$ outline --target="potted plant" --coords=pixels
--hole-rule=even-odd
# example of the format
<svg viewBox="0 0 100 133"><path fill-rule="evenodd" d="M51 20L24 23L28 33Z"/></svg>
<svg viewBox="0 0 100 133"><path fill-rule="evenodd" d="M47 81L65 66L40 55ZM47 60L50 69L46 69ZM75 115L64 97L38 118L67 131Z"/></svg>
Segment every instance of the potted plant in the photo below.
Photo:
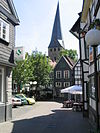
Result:
<svg viewBox="0 0 100 133"><path fill-rule="evenodd" d="M93 23L92 21L89 27L89 30L95 28L99 30L100 30L100 19L96 19L94 21L93 19Z"/></svg>

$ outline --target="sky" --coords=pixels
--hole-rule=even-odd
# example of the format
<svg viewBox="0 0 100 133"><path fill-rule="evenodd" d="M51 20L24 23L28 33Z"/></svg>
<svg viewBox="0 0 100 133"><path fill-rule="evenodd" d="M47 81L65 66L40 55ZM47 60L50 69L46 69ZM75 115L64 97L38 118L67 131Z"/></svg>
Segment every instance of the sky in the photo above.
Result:
<svg viewBox="0 0 100 133"><path fill-rule="evenodd" d="M15 45L18 46L24 46L25 52L29 52L30 53L36 49L44 54L48 55L48 48L51 38L54 21L57 7L58 0L13 0L20 22L20 25L16 27L16 34ZM78 39L69 32L69 31L75 23L78 18L78 13L82 11L82 6L83 0L59 0L60 16L61 25L62 35L64 40L65 48L68 49L72 49L77 50L77 51L79 55L79 43Z"/></svg>

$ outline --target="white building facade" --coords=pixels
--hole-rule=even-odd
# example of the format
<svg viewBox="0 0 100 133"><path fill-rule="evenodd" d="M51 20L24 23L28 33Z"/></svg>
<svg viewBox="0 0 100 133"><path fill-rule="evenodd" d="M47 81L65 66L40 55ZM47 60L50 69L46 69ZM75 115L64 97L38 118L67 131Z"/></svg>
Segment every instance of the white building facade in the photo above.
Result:
<svg viewBox="0 0 100 133"><path fill-rule="evenodd" d="M86 43L86 47L89 63L89 73L88 77L89 81L89 85L88 89L89 95L89 119L91 123L92 127L100 128L100 45L98 45L98 46L94 48L93 48L90 43L88 47ZM89 28L98 28L96 27L97 23L99 28L100 27L99 23L100 19L100 1L98 0L84 0L83 5L82 15L81 20L81 25L84 27L82 28L85 34L86 33L91 29ZM94 56L95 54L93 53L96 53L96 57ZM90 27L93 26L94 23L94 27Z"/></svg>

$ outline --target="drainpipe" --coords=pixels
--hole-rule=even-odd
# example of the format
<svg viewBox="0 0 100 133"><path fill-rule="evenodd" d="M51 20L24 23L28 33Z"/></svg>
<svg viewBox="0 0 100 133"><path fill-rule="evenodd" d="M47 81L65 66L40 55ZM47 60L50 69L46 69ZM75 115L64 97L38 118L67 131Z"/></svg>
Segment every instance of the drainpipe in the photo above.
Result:
<svg viewBox="0 0 100 133"><path fill-rule="evenodd" d="M5 122L7 119L7 113L6 115L7 111L7 104L6 106L7 102L6 104L7 98L7 91L6 93L7 85L7 80L6 76L8 76L6 74L7 70L5 68L5 75L4 73L5 77L4 80L5 78Z"/></svg>

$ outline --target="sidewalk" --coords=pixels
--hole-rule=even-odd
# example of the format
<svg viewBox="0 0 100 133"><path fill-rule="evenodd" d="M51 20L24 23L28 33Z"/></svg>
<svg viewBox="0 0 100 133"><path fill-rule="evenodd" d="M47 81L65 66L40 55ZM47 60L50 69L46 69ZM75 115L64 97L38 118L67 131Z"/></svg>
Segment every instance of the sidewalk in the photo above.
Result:
<svg viewBox="0 0 100 133"><path fill-rule="evenodd" d="M66 108L62 108L62 104L61 103L49 102L41 102L37 104L39 105L31 106L33 107L29 106L30 111L27 106L27 115L26 113L25 116L19 119L13 120L15 121L2 123L0 125L0 133L89 133L90 130L89 127L88 119L87 118L83 118L82 113L83 112L74 112L70 109ZM29 114L28 112L29 111Z"/></svg>
<svg viewBox="0 0 100 133"><path fill-rule="evenodd" d="M13 125L14 125L11 121L7 121L7 122L0 123L0 133L12 133Z"/></svg>

